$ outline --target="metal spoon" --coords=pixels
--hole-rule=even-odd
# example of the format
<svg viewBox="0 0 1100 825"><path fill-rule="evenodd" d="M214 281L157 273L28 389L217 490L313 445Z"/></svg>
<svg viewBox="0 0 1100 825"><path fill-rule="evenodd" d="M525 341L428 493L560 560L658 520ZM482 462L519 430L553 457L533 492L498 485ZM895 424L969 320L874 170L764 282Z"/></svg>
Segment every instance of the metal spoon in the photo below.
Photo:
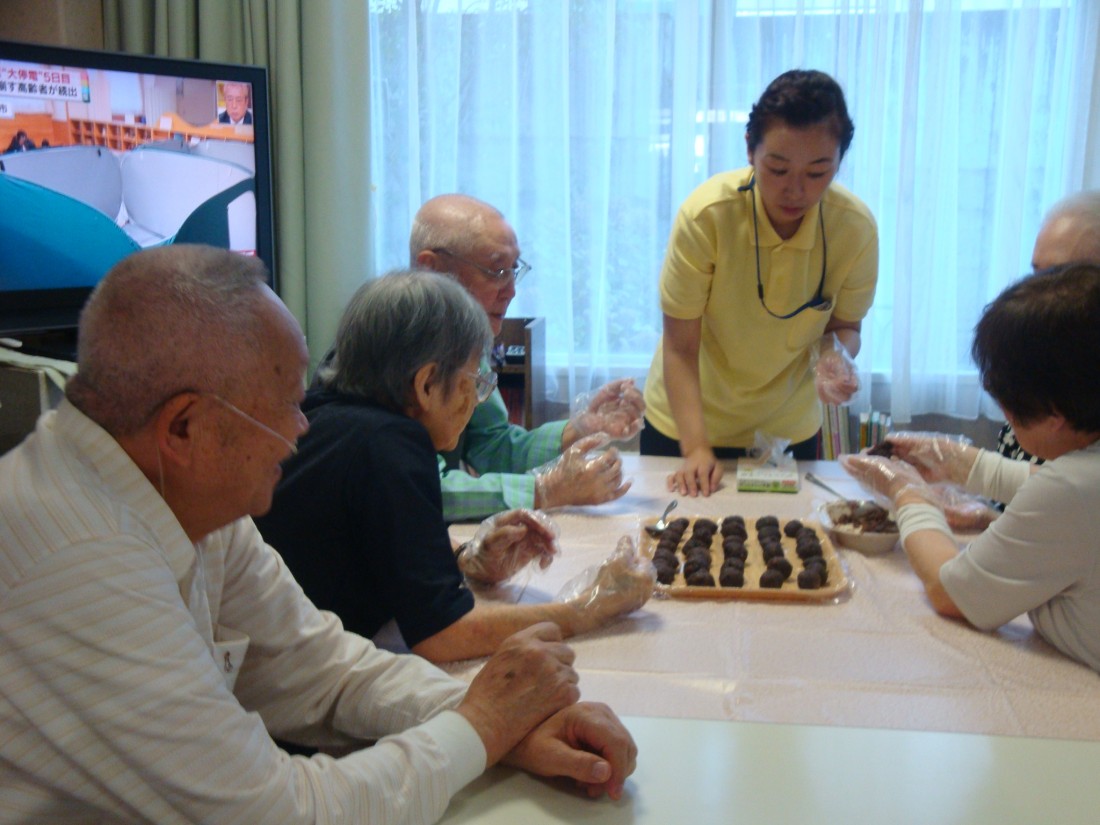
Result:
<svg viewBox="0 0 1100 825"><path fill-rule="evenodd" d="M662 515L654 525L646 525L645 528L648 533L653 536L659 536L668 525L667 519L672 510L676 508L679 500L672 500L665 509Z"/></svg>
<svg viewBox="0 0 1100 825"><path fill-rule="evenodd" d="M840 493L810 472L806 472L805 476L806 480L824 489L838 498L847 501L848 497Z"/></svg>

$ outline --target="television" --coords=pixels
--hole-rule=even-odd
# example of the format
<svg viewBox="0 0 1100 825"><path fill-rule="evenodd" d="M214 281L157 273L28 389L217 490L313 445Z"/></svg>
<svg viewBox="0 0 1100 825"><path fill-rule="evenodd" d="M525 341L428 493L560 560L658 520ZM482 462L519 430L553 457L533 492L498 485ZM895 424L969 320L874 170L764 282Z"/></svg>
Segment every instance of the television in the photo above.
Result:
<svg viewBox="0 0 1100 825"><path fill-rule="evenodd" d="M94 286L117 261L138 249L175 243L206 243L262 258L275 279L270 134L266 71L263 67L141 56L0 41L0 336L15 337L56 332L74 337L79 311Z"/></svg>

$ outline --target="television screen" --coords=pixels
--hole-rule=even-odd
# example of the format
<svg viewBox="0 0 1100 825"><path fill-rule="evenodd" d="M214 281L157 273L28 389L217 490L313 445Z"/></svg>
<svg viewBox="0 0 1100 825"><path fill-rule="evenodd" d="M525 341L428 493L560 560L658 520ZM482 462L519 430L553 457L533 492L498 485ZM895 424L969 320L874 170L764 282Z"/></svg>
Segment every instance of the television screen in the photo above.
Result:
<svg viewBox="0 0 1100 825"><path fill-rule="evenodd" d="M0 42L0 334L74 328L86 295L113 264L135 250L173 243L206 243L261 257L274 274L273 227L266 70L258 67L168 59Z"/></svg>

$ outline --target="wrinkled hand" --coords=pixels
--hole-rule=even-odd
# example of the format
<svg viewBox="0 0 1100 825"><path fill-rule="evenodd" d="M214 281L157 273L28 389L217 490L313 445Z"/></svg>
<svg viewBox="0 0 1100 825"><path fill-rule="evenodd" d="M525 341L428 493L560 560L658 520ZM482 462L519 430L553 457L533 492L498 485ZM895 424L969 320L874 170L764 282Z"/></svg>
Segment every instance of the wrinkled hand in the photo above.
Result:
<svg viewBox="0 0 1100 825"><path fill-rule="evenodd" d="M626 440L637 434L643 427L645 404L642 393L635 387L633 379L620 379L606 384L594 393L579 396L573 406L578 411L568 420L579 437L601 432L607 433L612 440Z"/></svg>
<svg viewBox="0 0 1100 825"><path fill-rule="evenodd" d="M893 432L887 438L896 456L917 467L922 477L929 482L948 482L964 486L978 455L978 448L974 447L968 439L962 436L930 432Z"/></svg>
<svg viewBox="0 0 1100 825"><path fill-rule="evenodd" d="M623 482L621 457L614 447L600 454L589 457L588 453L606 445L610 441L605 433L597 433L580 439L555 460L532 471L536 477L535 507L542 508L570 505L598 504L620 498L630 489L631 481Z"/></svg>
<svg viewBox="0 0 1100 825"><path fill-rule="evenodd" d="M547 569L560 550L557 540L559 534L556 525L543 513L527 509L516 509L494 515L484 520L460 557L459 564L465 577L475 582L488 585L497 584L510 578L531 562L538 562L540 569Z"/></svg>
<svg viewBox="0 0 1100 825"><path fill-rule="evenodd" d="M646 603L654 591L656 572L651 562L638 553L634 540L627 534L619 539L615 551L592 574L584 575L567 584L562 595L564 601L576 609L578 616L575 628L578 633L587 632L606 623L615 617L632 612Z"/></svg>
<svg viewBox="0 0 1100 825"><path fill-rule="evenodd" d="M694 497L702 494L705 498L717 490L724 472L723 466L708 446L693 451L684 456L681 466L667 478L668 491Z"/></svg>
<svg viewBox="0 0 1100 825"><path fill-rule="evenodd" d="M839 342L833 334L833 347L829 347L822 342L816 362L813 367L815 386L818 396L822 403L837 405L847 403L859 388L859 381L854 362L847 350Z"/></svg>
<svg viewBox="0 0 1100 825"><path fill-rule="evenodd" d="M626 778L636 769L637 747L629 733L612 711L605 704L584 702L572 705L556 713L532 731L505 757L504 762L539 776L553 777L560 776L570 777L593 799L606 792L613 800L621 799Z"/></svg>
<svg viewBox="0 0 1100 825"><path fill-rule="evenodd" d="M481 738L486 748L488 765L494 764L517 745L527 734L553 714L579 700L578 676L572 666L575 656L573 650L563 642L560 629L554 624L545 622L532 626L509 637L476 675L456 711L467 719Z"/></svg>
<svg viewBox="0 0 1100 825"><path fill-rule="evenodd" d="M885 497L898 504L898 498L904 495L909 499L920 499L929 503L937 504L937 498L921 476L916 468L904 461L878 456L858 454L844 456L839 460L842 467L865 487L875 493Z"/></svg>

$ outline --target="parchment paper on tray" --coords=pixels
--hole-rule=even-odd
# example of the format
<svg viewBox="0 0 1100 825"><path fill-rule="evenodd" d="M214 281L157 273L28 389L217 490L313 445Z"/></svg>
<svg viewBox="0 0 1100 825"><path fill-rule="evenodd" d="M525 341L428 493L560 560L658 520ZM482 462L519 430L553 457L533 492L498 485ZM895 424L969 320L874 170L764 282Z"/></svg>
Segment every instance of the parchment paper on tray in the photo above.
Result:
<svg viewBox="0 0 1100 825"><path fill-rule="evenodd" d="M639 530L641 553L666 570L656 588L671 597L737 600L764 600L780 602L839 602L849 593L851 582L829 537L820 524L811 521L783 520L770 516L759 519L742 519L738 529L736 515L720 520L699 516L675 518L661 535L652 537L643 527L657 521L656 516L644 521ZM725 560L731 556L743 556L743 583L737 587L722 582L736 582L737 577L729 573L738 566ZM709 571L713 586L696 582L706 580L705 574L696 579L694 573L704 565L705 555L700 548L710 552ZM760 581L770 567L779 572L768 573L763 586ZM670 577L669 566L674 563L676 567ZM813 586L815 577L824 579Z"/></svg>

